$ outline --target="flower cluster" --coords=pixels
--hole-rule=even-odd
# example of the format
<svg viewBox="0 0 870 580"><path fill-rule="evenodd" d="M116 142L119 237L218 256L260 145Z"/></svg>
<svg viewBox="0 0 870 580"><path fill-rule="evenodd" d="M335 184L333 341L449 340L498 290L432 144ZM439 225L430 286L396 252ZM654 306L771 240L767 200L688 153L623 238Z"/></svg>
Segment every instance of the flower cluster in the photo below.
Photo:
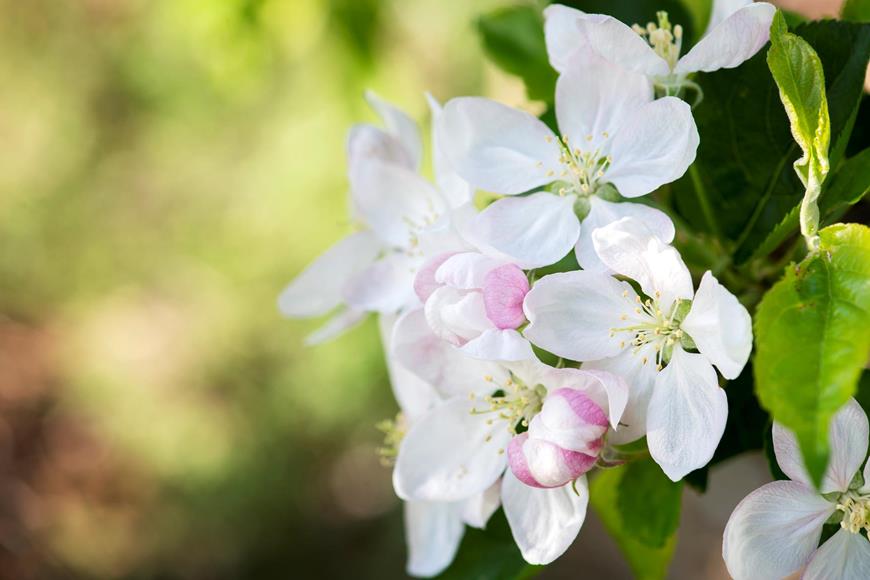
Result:
<svg viewBox="0 0 870 580"><path fill-rule="evenodd" d="M610 17L554 5L545 10L545 33L551 64L559 73L554 96L558 133L533 115L478 96L454 98L441 107L431 98L433 183L419 174L422 147L417 126L407 115L370 94L368 99L385 126L354 126L347 144L352 215L362 228L328 250L281 293L279 307L288 316L317 316L340 307L340 312L308 340L316 342L332 337L372 312L379 314L393 390L401 410L397 420L386 422L384 455L393 469L394 486L405 507L410 574L435 576L452 561L466 525L482 527L500 505L526 561L549 564L570 546L583 523L588 500L587 472L620 461L619 446L646 437L649 453L674 482L709 462L724 431L729 406L715 369L727 380L739 376L749 356L752 342L750 314L709 271L696 286L674 243L675 226L667 214L638 199L681 177L693 162L700 139L685 93L698 90L690 75L739 65L766 44L773 8L767 3L717 2L706 35L681 57L682 29L661 12L656 23L631 28ZM840 505L857 527L866 524L862 494L845 490ZM541 275L540 270L574 254L579 269ZM485 208L476 203L478 190L499 196Z"/></svg>

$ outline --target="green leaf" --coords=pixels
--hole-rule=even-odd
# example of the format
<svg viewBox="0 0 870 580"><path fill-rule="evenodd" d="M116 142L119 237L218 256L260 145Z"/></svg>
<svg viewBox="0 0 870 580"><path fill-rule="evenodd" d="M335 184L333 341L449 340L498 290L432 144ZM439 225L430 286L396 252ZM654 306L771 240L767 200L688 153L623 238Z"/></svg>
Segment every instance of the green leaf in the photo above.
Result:
<svg viewBox="0 0 870 580"><path fill-rule="evenodd" d="M698 183L705 192L725 245L731 249L738 264L769 253L797 229L797 220L784 225L770 240L765 241L800 203L804 187L790 166L801 154L791 136L789 124L763 51L739 67L700 75L696 80L704 90L705 100L693 111L701 137L696 163ZM850 136L863 89L863 80L870 48L870 26L844 22L822 21L799 26L793 32L807 41L820 57L824 70L831 128L830 163L833 171L837 168ZM691 175L686 175L671 187L676 211L695 230L712 233L705 220Z"/></svg>
<svg viewBox="0 0 870 580"><path fill-rule="evenodd" d="M617 504L623 524L633 531L636 539L645 545L654 548L662 548L676 531L679 524L680 504L682 493L682 482L672 482L652 459L648 458L631 462L625 466L625 474L620 484Z"/></svg>
<svg viewBox="0 0 870 580"><path fill-rule="evenodd" d="M819 482L828 459L828 426L831 416L855 393L859 376L870 351L870 251L870 227L854 224L836 224L820 231L820 251L810 254L800 265L787 267L785 276L769 290L758 307L755 317L756 352L754 364L757 393L762 404L776 420L796 432L810 474Z"/></svg>
<svg viewBox="0 0 870 580"><path fill-rule="evenodd" d="M855 204L870 191L870 147L847 160L841 167L829 180L830 184L820 199L820 213L824 216L840 211L847 206Z"/></svg>
<svg viewBox="0 0 870 580"><path fill-rule="evenodd" d="M444 580L499 580L503 579L522 580L533 577L543 569L543 567L530 565L524 561L513 539L503 511L499 509L490 519L485 530L467 528L458 553L450 567L437 578Z"/></svg>
<svg viewBox="0 0 870 580"><path fill-rule="evenodd" d="M841 11L841 19L859 22L866 22L870 21L870 0L846 0Z"/></svg>
<svg viewBox="0 0 870 580"><path fill-rule="evenodd" d="M660 548L646 544L624 520L620 505L623 492L637 497L639 502L647 497L647 490L635 482L627 479L629 465L600 471L592 480L590 487L590 502L625 556L637 580L664 580L676 546L676 534L671 534Z"/></svg>
<svg viewBox="0 0 870 580"><path fill-rule="evenodd" d="M477 27L480 34L484 50L489 58L504 71L522 78L525 84L528 97L533 100L541 100L549 103L553 102L557 74L549 65L543 28L543 16L538 8L528 5L516 5L497 9L480 17L477 22Z"/></svg>

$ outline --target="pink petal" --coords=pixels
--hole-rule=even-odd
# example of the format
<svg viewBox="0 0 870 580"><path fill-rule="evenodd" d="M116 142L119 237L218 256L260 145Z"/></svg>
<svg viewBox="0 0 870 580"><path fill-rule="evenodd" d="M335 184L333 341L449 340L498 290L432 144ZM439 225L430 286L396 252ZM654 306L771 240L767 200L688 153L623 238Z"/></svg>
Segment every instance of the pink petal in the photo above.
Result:
<svg viewBox="0 0 870 580"><path fill-rule="evenodd" d="M525 432L513 438L507 447L508 462L513 473L520 481L532 487L543 488L556 488L571 482L590 470L595 465L596 457L564 449L550 442L529 438L529 433Z"/></svg>
<svg viewBox="0 0 870 580"><path fill-rule="evenodd" d="M426 301L437 288L443 285L437 282L435 278L435 274L439 267L448 259L457 252L448 252L436 256L425 263L419 270L414 280L413 284L414 290L421 302L425 303Z"/></svg>
<svg viewBox="0 0 870 580"><path fill-rule="evenodd" d="M529 285L527 277L519 267L513 264L507 264L492 270L485 276L483 290L484 301L487 317L500 329L515 329L526 321L523 311L523 301L529 290Z"/></svg>

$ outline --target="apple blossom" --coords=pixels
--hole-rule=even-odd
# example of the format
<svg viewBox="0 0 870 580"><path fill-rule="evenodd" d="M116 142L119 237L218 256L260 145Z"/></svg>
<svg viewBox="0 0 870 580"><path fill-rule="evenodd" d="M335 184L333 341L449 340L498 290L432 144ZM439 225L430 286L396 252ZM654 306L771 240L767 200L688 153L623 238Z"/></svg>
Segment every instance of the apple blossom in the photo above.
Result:
<svg viewBox="0 0 870 580"><path fill-rule="evenodd" d="M464 500L452 502L428 501L406 501L404 507L405 536L408 549L407 573L413 576L430 577L439 574L452 562L463 536L466 524L478 528L484 528L489 518L499 505L499 487L494 485ZM378 427L385 432L385 447L380 450L387 464L392 464L399 444L407 431L417 420L443 401L436 389L405 369L388 354L387 363L392 388L401 410L395 421L383 421ZM396 317L381 315L380 320L381 334L387 353Z"/></svg>
<svg viewBox="0 0 870 580"><path fill-rule="evenodd" d="M673 228L664 213L640 204L607 202L606 184L612 184L624 197L640 197L682 176L695 157L699 137L688 105L675 97L654 100L653 91L644 77L591 55L563 72L556 84L556 112L561 138L534 116L487 99L470 97L449 100L435 129L456 172L472 186L509 197L494 202L471 221L469 237L480 248L508 258L523 268L534 268L554 263L576 246L578 260L583 268L603 268L590 247L590 236L595 226L628 215L641 218L665 240L673 239ZM577 212L589 215L589 228L581 228ZM522 197L513 196L545 187L550 189Z"/></svg>
<svg viewBox="0 0 870 580"><path fill-rule="evenodd" d="M536 475L543 478L559 472L566 480L549 488L534 487L521 482L507 466L507 449L519 431L523 439L529 437L534 424L536 431L565 437L560 443L585 441L588 454L596 446L587 427L565 417L565 410L559 402L549 403L550 393L561 399L564 389L580 391L604 412L611 427L616 428L627 398L627 385L611 373L552 368L535 361L505 364L499 376L484 376L466 384L466 395L457 394L435 408L409 429L400 446L394 474L394 486L399 497L417 501L459 501L486 490L501 479L501 501L515 540L525 559L531 563L549 563L564 552L576 536L584 520L588 497L584 469L565 468L559 457L547 464L547 457L531 454ZM548 407L546 420L535 420Z"/></svg>
<svg viewBox="0 0 870 580"><path fill-rule="evenodd" d="M725 392L719 387L713 365L728 379L738 377L748 358L752 343L751 320L745 308L708 271L695 294L690 274L678 253L635 218L624 218L593 232L594 247L603 263L617 274L635 280L646 297L640 296L630 284L600 272L574 271L546 276L537 282L527 296L524 305L529 323L524 334L532 343L565 358L584 362L583 368L605 370L624 376L631 387L631 402L623 421L629 427L616 435L623 442L646 434L650 453L674 482L710 461L723 432L728 410Z"/></svg>
<svg viewBox="0 0 870 580"><path fill-rule="evenodd" d="M308 343L317 343L333 337L360 321L369 312L391 314L416 306L418 302L413 290L413 280L418 268L430 255L466 247L451 221L451 210L469 211L470 191L444 161L439 141L434 140L436 181L443 189L436 188L417 173L422 149L417 125L406 114L368 92L367 100L383 119L386 130L369 125L357 125L351 129L347 146L352 216L364 224L364 229L348 236L334 245L310 265L286 287L279 298L279 308L284 315L292 317L310 317L323 315L340 306L344 307L325 326L309 336ZM441 114L438 104L430 97L433 121Z"/></svg>
<svg viewBox="0 0 870 580"><path fill-rule="evenodd" d="M792 432L775 422L773 429L773 443L777 462L791 481L775 481L755 490L740 502L730 517L724 533L723 555L730 574L737 580L786 577L804 568L801 578L808 580L842 579L855 580L870 578L870 544L867 534L870 529L870 463L865 464L868 446L868 419L860 405L853 398L832 417L829 432L831 456L819 490L815 489L805 467L796 438ZM819 546L824 523L839 523L840 529Z"/></svg>
<svg viewBox="0 0 870 580"><path fill-rule="evenodd" d="M736 67L756 54L767 42L775 9L771 4L749 0L716 0L704 35L685 55L681 56L683 33L681 25L672 25L666 12L657 12L657 23L630 27L611 16L585 13L563 5L553 5L545 9L545 32L550 62L555 69L561 72L569 69L575 59L591 51L620 66L646 76L667 94L674 95L685 85L699 90L686 76L698 71L711 72L719 69Z"/></svg>

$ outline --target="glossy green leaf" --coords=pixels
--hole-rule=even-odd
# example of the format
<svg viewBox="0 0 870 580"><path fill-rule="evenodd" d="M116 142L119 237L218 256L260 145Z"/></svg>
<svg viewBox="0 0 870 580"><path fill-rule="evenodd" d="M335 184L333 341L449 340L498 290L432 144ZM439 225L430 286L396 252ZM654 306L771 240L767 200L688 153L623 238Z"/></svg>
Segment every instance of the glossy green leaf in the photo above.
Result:
<svg viewBox="0 0 870 580"><path fill-rule="evenodd" d="M516 5L497 9L480 17L476 22L486 54L495 64L505 71L523 79L529 99L553 103L557 74L549 64L544 36L542 12L537 7L528 5Z"/></svg>
<svg viewBox="0 0 870 580"><path fill-rule="evenodd" d="M847 160L837 172L829 180L830 184L820 200L820 211L823 216L836 212L849 205L855 204L870 191L870 147Z"/></svg>
<svg viewBox="0 0 870 580"><path fill-rule="evenodd" d="M625 474L620 484L617 504L621 519L625 526L632 530L637 540L647 546L654 548L662 548L676 531L679 523L683 482L672 482L651 458L629 462L625 467Z"/></svg>
<svg viewBox="0 0 870 580"><path fill-rule="evenodd" d="M807 257L801 264L787 268L785 276L765 295L755 314L756 355L754 363L757 394L762 404L777 421L796 431L810 474L819 482L827 464L828 450L827 431L830 418L855 392L860 373L870 352L870 227L854 224L836 224L820 231L821 244L819 251Z"/></svg>
<svg viewBox="0 0 870 580"><path fill-rule="evenodd" d="M623 481L625 481L625 493L633 496L640 502L648 498L647 490L634 481L627 479L630 465L601 471L592 480L590 486L590 503L600 517L609 533L614 539L627 560L637 580L662 580L666 577L668 568L676 546L676 534L670 535L661 547L655 547L644 543L634 529L625 522L620 504L623 493Z"/></svg>

